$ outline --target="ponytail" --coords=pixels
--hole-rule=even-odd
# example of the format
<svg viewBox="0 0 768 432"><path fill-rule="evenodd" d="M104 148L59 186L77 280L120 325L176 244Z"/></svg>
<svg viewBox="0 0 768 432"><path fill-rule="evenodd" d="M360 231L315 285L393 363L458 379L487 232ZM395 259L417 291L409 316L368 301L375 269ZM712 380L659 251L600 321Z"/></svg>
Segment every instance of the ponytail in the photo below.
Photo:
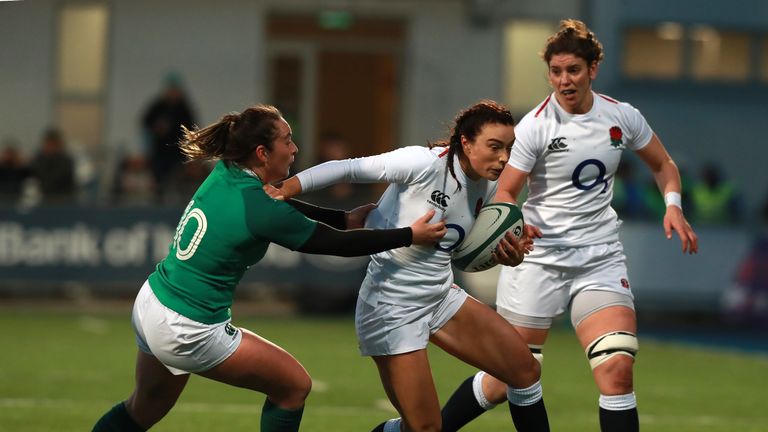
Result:
<svg viewBox="0 0 768 432"><path fill-rule="evenodd" d="M180 149L189 161L198 160L214 160L219 159L238 163L245 161L258 146L262 145L271 150L276 133L275 121L282 118L281 113L274 107L266 105L255 105L240 113L232 113L225 115L218 121L204 128L191 130L182 126L183 137L179 144Z"/></svg>

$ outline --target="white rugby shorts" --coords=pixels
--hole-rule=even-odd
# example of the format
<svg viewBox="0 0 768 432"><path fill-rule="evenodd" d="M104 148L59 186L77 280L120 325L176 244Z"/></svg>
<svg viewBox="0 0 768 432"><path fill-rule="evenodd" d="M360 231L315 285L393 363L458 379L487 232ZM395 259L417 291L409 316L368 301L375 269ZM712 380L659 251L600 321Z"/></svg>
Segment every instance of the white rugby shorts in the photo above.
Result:
<svg viewBox="0 0 768 432"><path fill-rule="evenodd" d="M537 328L549 328L551 319L563 313L569 306L572 300L578 293L589 290L606 291L617 293L629 297L630 305L634 298L630 287L623 248L619 241L605 244L569 248L555 247L536 247L518 267L503 266L500 274L497 289L497 312L509 320L509 316L521 317L530 317L529 321L512 323ZM601 305L592 305L596 311Z"/></svg>
<svg viewBox="0 0 768 432"><path fill-rule="evenodd" d="M469 295L458 286L454 285L446 291L445 295L427 306L415 306L391 304L380 300L374 306L368 303L359 296L357 302L355 324L361 356L395 355L423 349L428 345L430 336L437 331L454 316Z"/></svg>
<svg viewBox="0 0 768 432"><path fill-rule="evenodd" d="M175 375L200 372L207 370L219 364L236 351L242 339L242 331L231 325L230 320L214 324L203 324L185 317L163 305L154 294L148 282L145 282L135 300L132 315L132 323L138 348L148 354L153 355Z"/></svg>

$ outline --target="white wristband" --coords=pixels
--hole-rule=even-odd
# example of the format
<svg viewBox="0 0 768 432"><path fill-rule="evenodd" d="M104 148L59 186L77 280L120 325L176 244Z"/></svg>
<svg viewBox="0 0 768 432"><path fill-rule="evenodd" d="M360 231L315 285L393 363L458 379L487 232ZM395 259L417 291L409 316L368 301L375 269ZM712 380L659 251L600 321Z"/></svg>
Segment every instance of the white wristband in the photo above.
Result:
<svg viewBox="0 0 768 432"><path fill-rule="evenodd" d="M666 206L674 205L681 209L682 209L682 203L681 194L678 192L669 192L665 194L664 199Z"/></svg>

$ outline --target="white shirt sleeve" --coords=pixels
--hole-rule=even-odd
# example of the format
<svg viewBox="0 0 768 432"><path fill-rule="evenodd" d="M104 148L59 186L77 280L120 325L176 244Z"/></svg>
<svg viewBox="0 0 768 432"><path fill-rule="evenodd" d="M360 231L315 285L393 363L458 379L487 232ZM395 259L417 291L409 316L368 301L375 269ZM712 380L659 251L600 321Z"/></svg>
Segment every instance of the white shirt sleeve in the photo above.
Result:
<svg viewBox="0 0 768 432"><path fill-rule="evenodd" d="M629 148L636 151L642 149L652 140L653 132L643 115L635 108L630 104L622 102L619 105L626 127L628 141L626 145Z"/></svg>
<svg viewBox="0 0 768 432"><path fill-rule="evenodd" d="M515 132L516 138L513 144L508 164L521 171L530 173L535 165L541 153L537 148L536 130L533 126L534 121L529 113L515 128Z"/></svg>
<svg viewBox="0 0 768 432"><path fill-rule="evenodd" d="M303 171L295 175L300 182L303 193L321 189L337 183L389 183L406 184L414 182L429 168L436 157L433 151L425 147L411 146L374 156L326 162Z"/></svg>

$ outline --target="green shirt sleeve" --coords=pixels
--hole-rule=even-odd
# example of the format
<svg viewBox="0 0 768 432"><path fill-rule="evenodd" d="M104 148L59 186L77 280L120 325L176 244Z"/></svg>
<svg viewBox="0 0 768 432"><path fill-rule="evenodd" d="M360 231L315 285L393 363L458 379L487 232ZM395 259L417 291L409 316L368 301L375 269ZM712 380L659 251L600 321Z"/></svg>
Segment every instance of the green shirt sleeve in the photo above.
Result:
<svg viewBox="0 0 768 432"><path fill-rule="evenodd" d="M275 243L292 250L300 248L309 238L315 230L317 222L310 219L285 202L273 199L265 194L261 188L248 188L243 190L245 220L249 230L253 236Z"/></svg>

